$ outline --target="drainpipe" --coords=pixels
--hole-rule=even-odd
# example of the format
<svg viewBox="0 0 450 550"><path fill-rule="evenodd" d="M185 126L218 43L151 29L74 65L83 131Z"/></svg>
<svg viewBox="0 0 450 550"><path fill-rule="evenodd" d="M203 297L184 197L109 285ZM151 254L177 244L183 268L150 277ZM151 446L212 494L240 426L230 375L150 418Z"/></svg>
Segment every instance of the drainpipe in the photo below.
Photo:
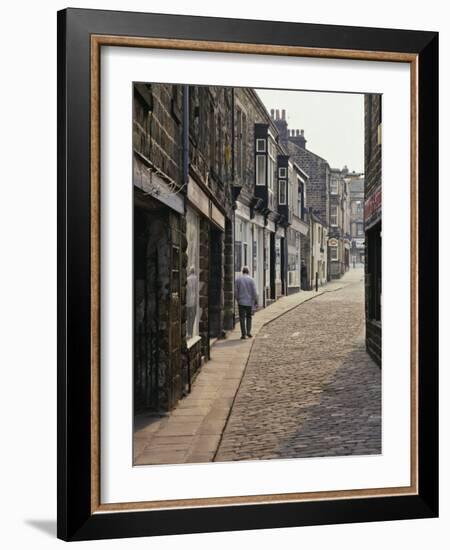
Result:
<svg viewBox="0 0 450 550"><path fill-rule="evenodd" d="M183 156L182 160L183 174L183 185L185 185L186 193L187 195L187 188L189 180L189 86L184 84L183 103Z"/></svg>

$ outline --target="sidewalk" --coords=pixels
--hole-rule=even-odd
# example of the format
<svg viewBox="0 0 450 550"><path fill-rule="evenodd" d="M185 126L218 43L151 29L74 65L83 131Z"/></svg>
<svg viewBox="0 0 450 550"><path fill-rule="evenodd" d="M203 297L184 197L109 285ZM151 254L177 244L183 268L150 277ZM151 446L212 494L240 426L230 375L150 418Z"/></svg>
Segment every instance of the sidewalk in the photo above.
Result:
<svg viewBox="0 0 450 550"><path fill-rule="evenodd" d="M215 455L245 369L254 340L262 327L301 304L324 293L338 290L350 284L360 281L364 274L362 269L351 269L341 279L331 282L315 291L302 291L282 298L268 307L257 312L253 318L252 339L241 340L238 326L228 334L227 339L216 341L211 351L211 358L202 368L192 388L191 393L180 401L175 409L167 416L160 418L142 415L137 419L134 437L134 451L135 465L156 464L199 463L212 461Z"/></svg>

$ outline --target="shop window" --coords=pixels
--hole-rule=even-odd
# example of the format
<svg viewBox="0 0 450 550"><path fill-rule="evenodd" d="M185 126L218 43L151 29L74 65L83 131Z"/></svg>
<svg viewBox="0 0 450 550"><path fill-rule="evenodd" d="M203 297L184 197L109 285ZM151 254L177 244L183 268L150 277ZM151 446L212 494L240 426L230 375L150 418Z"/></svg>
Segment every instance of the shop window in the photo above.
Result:
<svg viewBox="0 0 450 550"><path fill-rule="evenodd" d="M186 213L187 239L187 256L188 258L187 271L186 304L187 312L187 319L186 336L188 340L199 335L199 323L201 312L199 301L199 266L200 262L199 245L200 240L199 229L199 217L191 208L187 208Z"/></svg>

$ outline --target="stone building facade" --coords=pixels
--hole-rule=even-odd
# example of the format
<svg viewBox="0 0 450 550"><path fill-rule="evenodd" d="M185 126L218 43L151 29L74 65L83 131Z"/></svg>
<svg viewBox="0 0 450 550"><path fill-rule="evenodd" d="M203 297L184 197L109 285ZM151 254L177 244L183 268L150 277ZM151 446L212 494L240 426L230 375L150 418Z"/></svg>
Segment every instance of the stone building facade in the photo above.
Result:
<svg viewBox="0 0 450 550"><path fill-rule="evenodd" d="M292 129L287 129L287 141L289 153L294 161L308 176L306 190L308 213L309 234L308 239L303 240L303 254L305 261L304 269L305 271L306 289L316 288L316 278L319 285L324 283L323 270L325 266L325 280L329 279L328 234L328 230L330 223L330 178L331 168L326 160L306 148L307 141L304 134L304 130ZM311 235L315 227L318 232L325 228L326 240L317 248L316 236Z"/></svg>
<svg viewBox="0 0 450 550"><path fill-rule="evenodd" d="M347 170L345 167L344 170L334 169L330 169L330 201L328 255L329 265L329 279L338 279L349 269L350 255L349 220L347 184L345 177Z"/></svg>
<svg viewBox="0 0 450 550"><path fill-rule="evenodd" d="M278 131L278 142L282 152L278 158L278 209L285 227L286 234L284 256L286 260L286 267L284 271L284 294L291 294L300 290L308 288L306 281L306 263L309 263L309 224L307 220L307 206L308 199L307 192L309 176L295 161L289 152L288 128L285 110L279 110L271 109L271 118ZM304 283L302 285L302 270Z"/></svg>
<svg viewBox="0 0 450 550"><path fill-rule="evenodd" d="M282 247L281 240L285 238L285 228L278 210L278 199L277 161L280 153L284 153L278 142L278 132L262 102L256 92L249 88L235 88L234 93L235 140L234 145L234 186L235 216L234 231L235 277L240 273L244 264L249 267L250 275L255 279L258 295L258 307L265 307L282 295L281 252Z"/></svg>
<svg viewBox="0 0 450 550"><path fill-rule="evenodd" d="M307 283L307 288L311 290L324 286L327 282L328 278L328 252L327 254L329 229L323 220L320 218L311 210L309 214L309 258L311 267L309 271Z"/></svg>
<svg viewBox="0 0 450 550"><path fill-rule="evenodd" d="M381 150L382 96L377 94L366 94L365 99L365 173L364 206L365 254L366 310L366 343L367 351L381 367L382 305L381 299L382 293L382 248L381 237L382 225Z"/></svg>
<svg viewBox="0 0 450 550"><path fill-rule="evenodd" d="M224 88L135 83L133 107L134 263L135 342L134 377L134 407L136 413L149 410L160 413L170 410L188 389L203 361L209 357L210 339L233 325L233 250L232 149L233 99L232 90Z"/></svg>

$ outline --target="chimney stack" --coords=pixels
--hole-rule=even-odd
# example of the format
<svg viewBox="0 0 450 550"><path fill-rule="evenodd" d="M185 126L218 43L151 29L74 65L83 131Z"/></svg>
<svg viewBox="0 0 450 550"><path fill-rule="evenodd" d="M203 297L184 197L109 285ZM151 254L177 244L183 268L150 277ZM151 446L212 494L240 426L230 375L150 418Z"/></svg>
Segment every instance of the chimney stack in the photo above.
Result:
<svg viewBox="0 0 450 550"><path fill-rule="evenodd" d="M289 136L289 130L287 126L286 115L286 110L284 109L281 110L281 118L280 115L280 110L276 108L275 112L275 116L274 123L278 131L280 143L285 147L287 147Z"/></svg>
<svg viewBox="0 0 450 550"><path fill-rule="evenodd" d="M307 148L306 147L306 140L304 136L304 130L295 129L288 133L290 141L303 149Z"/></svg>

